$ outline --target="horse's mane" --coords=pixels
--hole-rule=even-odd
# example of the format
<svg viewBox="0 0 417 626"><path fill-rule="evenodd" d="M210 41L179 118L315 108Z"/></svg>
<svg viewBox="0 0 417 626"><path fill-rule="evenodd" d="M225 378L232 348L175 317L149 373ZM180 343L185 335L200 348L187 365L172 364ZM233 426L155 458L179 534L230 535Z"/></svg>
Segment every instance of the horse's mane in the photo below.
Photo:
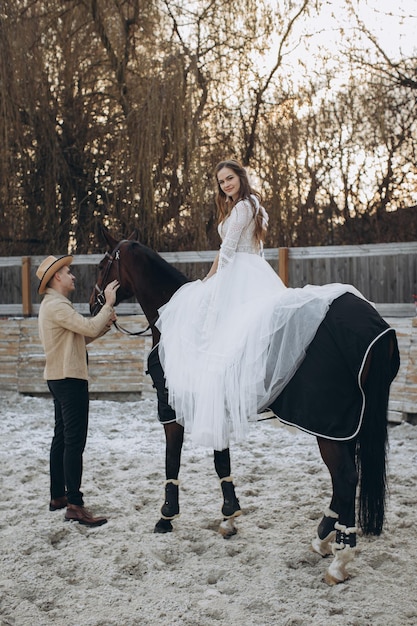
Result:
<svg viewBox="0 0 417 626"><path fill-rule="evenodd" d="M164 277L165 280L171 281L180 286L191 280L188 277L175 267L162 258L159 253L139 242L135 241L129 242L133 253L137 256L141 255L146 257L149 261L153 271L155 272L157 276Z"/></svg>

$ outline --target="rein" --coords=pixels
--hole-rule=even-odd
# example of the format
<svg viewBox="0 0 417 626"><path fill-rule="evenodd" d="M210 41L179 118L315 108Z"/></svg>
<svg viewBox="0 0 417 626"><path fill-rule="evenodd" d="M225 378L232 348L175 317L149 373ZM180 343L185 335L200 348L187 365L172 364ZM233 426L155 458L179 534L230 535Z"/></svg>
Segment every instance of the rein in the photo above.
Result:
<svg viewBox="0 0 417 626"><path fill-rule="evenodd" d="M107 251L104 257L108 259L101 283L105 285L113 262L115 261L120 263L120 247L126 240L121 240L111 254ZM118 331L124 334L132 336L152 336L152 333L145 335L147 331L152 330L152 327L157 319L156 317L146 328L136 332L133 332L121 326L116 319L113 324ZM93 311L93 315L98 314L98 307L102 308L106 302L105 300L104 289L102 288L96 283L94 288L97 293L95 305ZM119 265L117 265L117 276L120 284L120 272Z"/></svg>
<svg viewBox="0 0 417 626"><path fill-rule="evenodd" d="M142 335L144 336L151 337L152 333L145 335L147 331L152 329L152 324L148 324L148 325L145 329L135 332L130 331L119 324L118 324L117 320L113 322L113 324L117 330L122 333L127 335L134 336L138 336Z"/></svg>

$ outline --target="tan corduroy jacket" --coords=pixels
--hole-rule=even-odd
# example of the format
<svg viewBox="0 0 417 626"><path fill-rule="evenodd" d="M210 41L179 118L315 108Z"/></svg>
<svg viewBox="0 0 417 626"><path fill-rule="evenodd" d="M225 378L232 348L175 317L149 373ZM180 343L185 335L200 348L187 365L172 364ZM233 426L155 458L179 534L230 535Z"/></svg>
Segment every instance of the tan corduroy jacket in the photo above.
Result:
<svg viewBox="0 0 417 626"><path fill-rule="evenodd" d="M48 288L40 306L38 319L39 335L46 355L46 364L43 377L47 380L58 380L66 378L74 378L88 380L86 344L104 333L112 314L112 307L106 304L95 318L87 318L77 312L70 300L52 288Z"/></svg>

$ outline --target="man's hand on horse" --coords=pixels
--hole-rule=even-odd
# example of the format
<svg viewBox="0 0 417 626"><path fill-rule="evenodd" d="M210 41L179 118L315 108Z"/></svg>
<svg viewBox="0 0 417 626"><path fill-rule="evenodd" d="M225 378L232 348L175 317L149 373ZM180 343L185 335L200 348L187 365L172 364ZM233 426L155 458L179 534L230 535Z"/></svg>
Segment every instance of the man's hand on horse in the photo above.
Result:
<svg viewBox="0 0 417 626"><path fill-rule="evenodd" d="M108 284L105 289L104 292L106 303L107 304L111 306L115 305L116 300L116 296L117 290L118 289L120 285L118 280L114 280Z"/></svg>

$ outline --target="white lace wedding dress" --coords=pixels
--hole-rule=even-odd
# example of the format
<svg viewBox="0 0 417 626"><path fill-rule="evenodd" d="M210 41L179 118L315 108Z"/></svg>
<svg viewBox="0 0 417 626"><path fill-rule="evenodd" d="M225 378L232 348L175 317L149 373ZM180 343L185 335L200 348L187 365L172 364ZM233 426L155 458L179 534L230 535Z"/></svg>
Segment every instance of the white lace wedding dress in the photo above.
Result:
<svg viewBox="0 0 417 626"><path fill-rule="evenodd" d="M160 316L156 325L161 332L159 355L165 374L169 395L169 402L176 412L177 421L183 425L196 444L205 445L218 450L228 447L231 440L239 441L245 438L248 430L248 418L267 407L270 402L278 396L303 360L307 348L333 300L348 291L358 296L363 297L354 287L338 283L322 286L307 286L301 289L286 288L280 279L262 255L261 247L254 239L253 211L249 200L237 203L226 220L219 225L219 233L222 239L217 273L205 281L198 280L184 285L159 312ZM257 204L259 211L265 210Z"/></svg>

